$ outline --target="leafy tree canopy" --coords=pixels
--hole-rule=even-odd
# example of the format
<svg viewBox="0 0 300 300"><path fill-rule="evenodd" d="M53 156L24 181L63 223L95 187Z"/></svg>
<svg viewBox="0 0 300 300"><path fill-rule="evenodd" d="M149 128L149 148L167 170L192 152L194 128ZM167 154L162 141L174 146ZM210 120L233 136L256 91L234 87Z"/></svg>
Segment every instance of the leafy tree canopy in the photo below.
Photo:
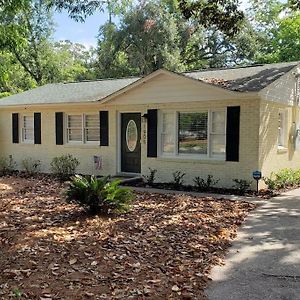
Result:
<svg viewBox="0 0 300 300"><path fill-rule="evenodd" d="M179 7L184 16L188 19L194 18L202 25L206 28L210 28L211 26L215 26L219 30L225 33L230 36L233 36L240 30L242 21L244 20L244 13L239 8L239 0L199 0L195 1L187 0L179 0Z"/></svg>

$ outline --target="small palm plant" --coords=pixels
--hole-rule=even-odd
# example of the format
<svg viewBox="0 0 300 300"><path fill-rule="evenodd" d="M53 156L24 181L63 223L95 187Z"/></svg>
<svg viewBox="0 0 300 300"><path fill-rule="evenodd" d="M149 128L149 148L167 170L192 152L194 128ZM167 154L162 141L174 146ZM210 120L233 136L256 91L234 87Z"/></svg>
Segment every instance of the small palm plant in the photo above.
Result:
<svg viewBox="0 0 300 300"><path fill-rule="evenodd" d="M124 212L128 211L132 202L133 198L133 194L131 190L124 188L119 187L120 181L116 180L111 182L109 181L109 177L97 178L94 175L90 176L84 176L76 175L70 179L71 181L65 193L67 202L72 203L78 204L93 214L103 213L101 214L108 214L112 212Z"/></svg>

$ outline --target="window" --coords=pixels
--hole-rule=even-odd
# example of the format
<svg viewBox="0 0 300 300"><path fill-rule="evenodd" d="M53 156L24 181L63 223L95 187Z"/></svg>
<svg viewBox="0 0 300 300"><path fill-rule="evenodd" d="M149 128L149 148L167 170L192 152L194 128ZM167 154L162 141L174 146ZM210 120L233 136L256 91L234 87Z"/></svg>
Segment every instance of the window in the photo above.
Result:
<svg viewBox="0 0 300 300"><path fill-rule="evenodd" d="M162 134L162 149L163 153L174 153L175 147L174 125L175 118L173 113L163 113L163 117Z"/></svg>
<svg viewBox="0 0 300 300"><path fill-rule="evenodd" d="M211 152L212 156L217 155L224 155L225 157L225 150L226 152L225 145L225 111L215 111L211 112L211 130L210 134L211 148Z"/></svg>
<svg viewBox="0 0 300 300"><path fill-rule="evenodd" d="M287 145L285 143L286 137L285 139L286 133L286 113L284 111L280 111L278 115L278 148L283 148Z"/></svg>
<svg viewBox="0 0 300 300"><path fill-rule="evenodd" d="M82 115L68 115L67 122L67 131L68 141L71 142L82 142Z"/></svg>
<svg viewBox="0 0 300 300"><path fill-rule="evenodd" d="M162 112L161 117L161 151L162 155L171 156L189 156L205 158L214 157L225 158L225 123L226 117L225 110L217 110L215 111L183 112L172 112L170 111Z"/></svg>
<svg viewBox="0 0 300 300"><path fill-rule="evenodd" d="M99 122L99 116L96 114L84 114L82 115L67 115L67 138L68 142L87 143L99 142L100 131L99 128L100 127Z"/></svg>
<svg viewBox="0 0 300 300"><path fill-rule="evenodd" d="M27 143L33 143L34 141L34 118L32 115L22 116L22 124L21 122L22 130L21 128L22 136L22 142Z"/></svg>
<svg viewBox="0 0 300 300"><path fill-rule="evenodd" d="M208 134L207 136L208 130L208 112L201 113L178 113L178 152L181 154L207 154L208 148Z"/></svg>
<svg viewBox="0 0 300 300"><path fill-rule="evenodd" d="M100 125L99 120L99 115L95 115L97 114L93 115L85 115L85 120L84 124L85 124L84 128L85 136L85 141L88 142L98 142L99 140Z"/></svg>

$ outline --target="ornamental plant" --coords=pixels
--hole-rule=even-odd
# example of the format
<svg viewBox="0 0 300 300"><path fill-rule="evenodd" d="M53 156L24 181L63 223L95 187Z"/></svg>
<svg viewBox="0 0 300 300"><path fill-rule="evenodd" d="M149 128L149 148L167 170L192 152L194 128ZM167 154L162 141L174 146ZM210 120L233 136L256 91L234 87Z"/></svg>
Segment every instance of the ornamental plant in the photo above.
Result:
<svg viewBox="0 0 300 300"><path fill-rule="evenodd" d="M52 173L62 181L69 180L71 176L75 174L76 170L76 169L80 163L79 163L78 159L70 154L66 154L68 155L63 155L58 157L54 157L50 165L51 165L51 169Z"/></svg>
<svg viewBox="0 0 300 300"><path fill-rule="evenodd" d="M13 173L16 167L16 163L11 155L7 156L9 157L0 157L0 176L2 176L9 175Z"/></svg>
<svg viewBox="0 0 300 300"><path fill-rule="evenodd" d="M196 187L199 191L206 191L213 187L219 182L219 179L214 179L213 175L208 175L206 179L206 180L198 176L193 179L194 183Z"/></svg>
<svg viewBox="0 0 300 300"><path fill-rule="evenodd" d="M22 160L22 166L26 174L29 174L27 175L32 176L40 172L41 162L40 160L34 160L34 159L30 157Z"/></svg>
<svg viewBox="0 0 300 300"><path fill-rule="evenodd" d="M71 181L65 193L67 202L77 204L92 214L108 214L114 212L120 213L123 212L127 212L130 208L132 201L134 197L131 189L119 187L120 180L109 181L109 177L97 178L94 175L90 176L84 176L76 175L70 179Z"/></svg>

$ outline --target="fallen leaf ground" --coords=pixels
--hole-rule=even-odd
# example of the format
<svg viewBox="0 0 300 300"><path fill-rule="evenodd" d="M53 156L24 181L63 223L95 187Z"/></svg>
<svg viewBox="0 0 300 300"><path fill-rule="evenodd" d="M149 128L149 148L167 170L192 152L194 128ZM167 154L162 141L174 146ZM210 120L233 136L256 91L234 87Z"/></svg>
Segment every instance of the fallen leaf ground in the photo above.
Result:
<svg viewBox="0 0 300 300"><path fill-rule="evenodd" d="M13 177L0 178L0 299L34 299L47 300L64 299L68 300L85 299L205 299L203 291L207 283L210 269L214 264L220 264L232 239L235 237L237 228L254 205L249 203L219 199L141 193L137 194L132 211L124 215L109 217L95 217L87 216L84 211L74 205L66 204L61 194L63 186L50 178L36 179L29 179Z"/></svg>

